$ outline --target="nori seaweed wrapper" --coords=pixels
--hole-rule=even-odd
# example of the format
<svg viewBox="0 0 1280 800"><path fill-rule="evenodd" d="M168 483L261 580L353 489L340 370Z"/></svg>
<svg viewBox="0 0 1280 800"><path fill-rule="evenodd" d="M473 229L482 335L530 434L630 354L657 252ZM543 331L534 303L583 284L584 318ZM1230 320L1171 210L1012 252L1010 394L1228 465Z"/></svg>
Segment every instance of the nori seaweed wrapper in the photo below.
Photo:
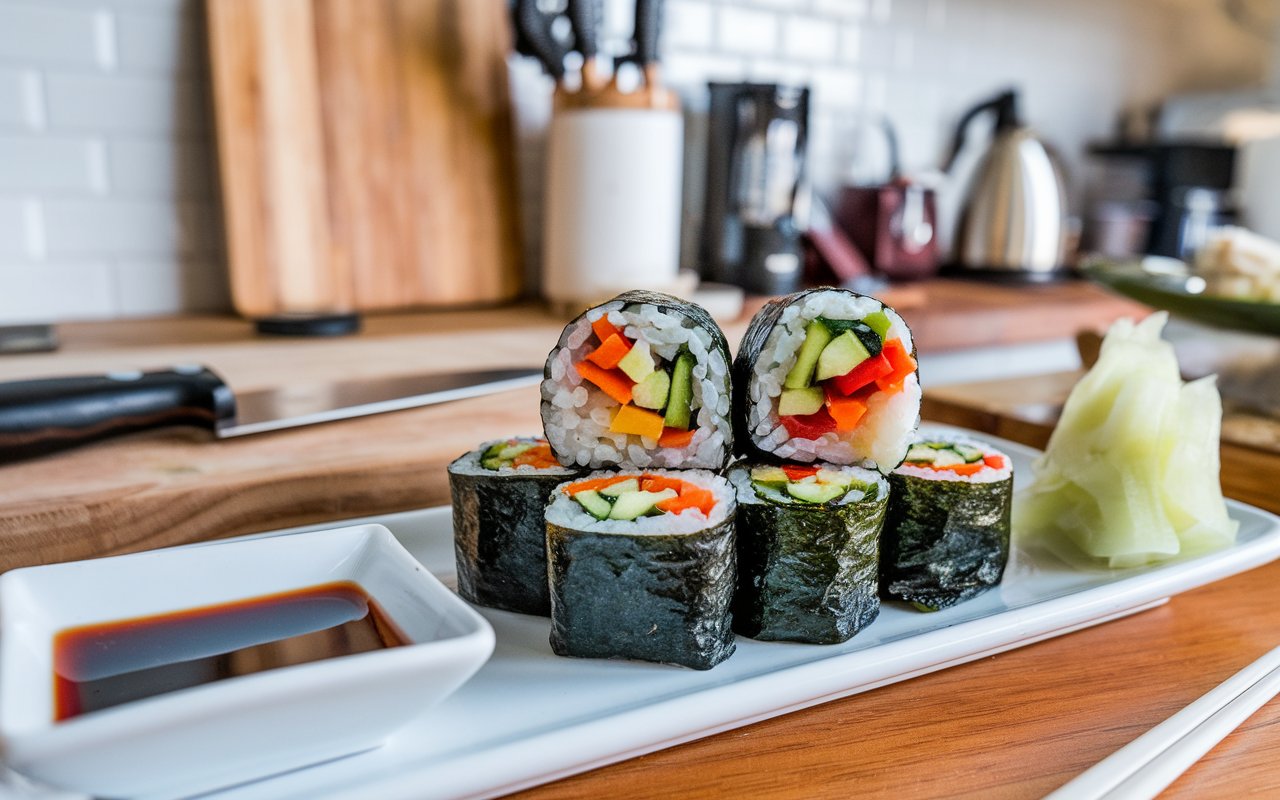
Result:
<svg viewBox="0 0 1280 800"><path fill-rule="evenodd" d="M763 352L770 334L788 307L803 300L810 295L821 292L838 291L857 298L865 296L851 290L834 287L816 287L775 298L763 306L753 317L741 341L732 368L732 387L733 393L732 412L734 437L738 454L745 459L767 463L781 463L786 460L758 446L751 432L748 417L750 408L749 385L757 362ZM887 472L898 464L877 466L883 472ZM913 343L912 356L916 352Z"/></svg>
<svg viewBox="0 0 1280 800"><path fill-rule="evenodd" d="M730 609L735 582L734 522L732 512L722 523L691 534L620 534L575 530L546 523L552 604L550 644L557 655L590 658L624 658L679 665L700 670L712 669L735 651Z"/></svg>
<svg viewBox="0 0 1280 800"><path fill-rule="evenodd" d="M881 544L881 587L885 597L909 601L922 610L941 610L982 593L1000 582L1009 557L1013 477L993 482L970 482L954 480L931 480L893 472L889 477L891 495Z"/></svg>
<svg viewBox="0 0 1280 800"><path fill-rule="evenodd" d="M538 471L523 470L501 473L477 467L475 471L461 472L455 470L472 453L468 453L450 464L449 477L453 513L454 541L459 595L471 602L488 607L543 616L550 614L547 572L544 513L548 498L557 485L573 477L576 473L565 469Z"/></svg>
<svg viewBox="0 0 1280 800"><path fill-rule="evenodd" d="M549 353L544 366L544 382L552 382L552 362L557 353L566 346L569 334L593 309L621 301L624 307L631 305L652 305L662 312L682 315L695 326L711 334L713 350L719 351L725 364L725 374L719 388L723 395L732 397L732 355L726 338L720 327L703 307L664 293L646 290L631 290L622 293L608 301L594 306L576 317L566 325L556 345ZM734 449L734 427L730 424L725 426L723 457L718 463L705 463L692 459L679 466L686 468L722 469L732 460ZM664 468L658 464L641 467L624 458L617 462L598 463L593 459L590 468L615 467L623 469L646 468ZM568 467L577 466L574 454L556 446L556 442L548 436L552 444L552 449L560 463ZM543 392L540 408L545 429L550 415L557 411Z"/></svg>
<svg viewBox="0 0 1280 800"><path fill-rule="evenodd" d="M784 503L757 497L753 502L745 502L740 491L737 515L738 586L734 602L734 625L736 632L755 639L824 644L844 642L871 623L879 614L878 577L880 535L888 503L887 485L882 483L862 500L843 505Z"/></svg>

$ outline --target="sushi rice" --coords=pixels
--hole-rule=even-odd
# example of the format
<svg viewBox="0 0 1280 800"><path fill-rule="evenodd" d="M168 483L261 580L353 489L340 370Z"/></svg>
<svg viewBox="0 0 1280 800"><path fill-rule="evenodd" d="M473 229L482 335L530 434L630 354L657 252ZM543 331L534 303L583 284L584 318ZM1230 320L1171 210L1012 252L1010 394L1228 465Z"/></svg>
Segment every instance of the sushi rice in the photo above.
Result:
<svg viewBox="0 0 1280 800"><path fill-rule="evenodd" d="M568 325L548 360L548 377L542 384L544 430L561 462L586 467L621 466L640 469L693 467L720 468L727 460L732 442L728 385L730 365L713 332L695 324L688 314L664 309L654 304L616 299L591 310ZM632 341L647 341L653 354L667 361L674 360L683 345L695 358L692 389L696 431L691 442L685 447L660 448L654 439L610 431L610 423L619 404L584 380L574 367L593 349L591 323L604 316Z"/></svg>
<svg viewBox="0 0 1280 800"><path fill-rule="evenodd" d="M826 432L815 440L793 438L780 421L777 410L785 378L795 364L810 322L819 317L859 320L874 312L883 312L891 323L885 339L899 339L909 352L914 349L909 328L896 311L873 298L844 290L826 289L802 293L780 313L752 367L746 388L746 420L749 436L757 448L781 460L807 462L824 461L836 464L858 464L887 473L901 462L919 419L921 391L918 375L913 374L904 382L902 391L891 395L876 393L869 398L866 415L852 433Z"/></svg>

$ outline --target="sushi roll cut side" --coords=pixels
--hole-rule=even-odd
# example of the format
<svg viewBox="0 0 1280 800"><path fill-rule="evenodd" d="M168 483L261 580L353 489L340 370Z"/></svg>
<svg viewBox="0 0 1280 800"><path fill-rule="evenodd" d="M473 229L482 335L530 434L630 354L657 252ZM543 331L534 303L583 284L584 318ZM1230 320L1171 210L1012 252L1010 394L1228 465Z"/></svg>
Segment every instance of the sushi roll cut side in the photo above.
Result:
<svg viewBox="0 0 1280 800"><path fill-rule="evenodd" d="M886 597L907 601L923 611L939 610L971 598L1000 583L1009 557L1013 479L1011 460L1004 454L978 441L960 438L918 439L910 448L903 464L889 476L891 491L881 550L881 587Z"/></svg>
<svg viewBox="0 0 1280 800"><path fill-rule="evenodd" d="M730 422L729 350L723 334L704 309L669 296L650 292L629 292L588 311L568 325L548 358L542 388L542 416L545 432L560 463L594 468L616 466L641 469L656 467L720 469L727 463L732 451L732 428Z"/></svg>
<svg viewBox="0 0 1280 800"><path fill-rule="evenodd" d="M455 460L448 468L453 513L454 541L459 593L466 600L489 607L545 616L551 612L546 579L546 556L544 512L548 497L557 485L581 473L564 467L555 459L545 439L534 437L517 437L489 442Z"/></svg>
<svg viewBox="0 0 1280 800"><path fill-rule="evenodd" d="M555 654L574 657L634 659L708 670L730 656L735 649L730 613L735 577L734 493L724 478L704 470L596 473L558 487L545 512L552 623L550 641Z"/></svg>
<svg viewBox="0 0 1280 800"><path fill-rule="evenodd" d="M734 625L736 632L753 638L826 644L846 641L873 621L879 613L878 576L879 538L888 503L889 489L886 479L875 471L853 467L784 464L780 466L740 464L731 470L729 477L737 492L738 586L734 603Z"/></svg>
<svg viewBox="0 0 1280 800"><path fill-rule="evenodd" d="M741 448L750 456L788 461L862 465L887 473L901 462L918 421L921 393L910 330L897 312L875 299L842 289L816 289L790 295L768 303L752 320L734 365L736 433Z"/></svg>

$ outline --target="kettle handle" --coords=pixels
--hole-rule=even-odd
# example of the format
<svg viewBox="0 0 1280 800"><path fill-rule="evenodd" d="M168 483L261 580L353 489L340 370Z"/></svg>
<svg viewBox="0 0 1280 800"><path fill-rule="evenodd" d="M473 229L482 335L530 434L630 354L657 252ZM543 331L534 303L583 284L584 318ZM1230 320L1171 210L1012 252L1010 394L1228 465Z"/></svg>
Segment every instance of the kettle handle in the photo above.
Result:
<svg viewBox="0 0 1280 800"><path fill-rule="evenodd" d="M944 173L949 172L963 147L967 128L976 116L992 109L997 112L996 124L994 129L997 133L1020 125L1017 112L1017 92L1010 88L992 98L973 107L964 113L956 128L949 153L942 167Z"/></svg>

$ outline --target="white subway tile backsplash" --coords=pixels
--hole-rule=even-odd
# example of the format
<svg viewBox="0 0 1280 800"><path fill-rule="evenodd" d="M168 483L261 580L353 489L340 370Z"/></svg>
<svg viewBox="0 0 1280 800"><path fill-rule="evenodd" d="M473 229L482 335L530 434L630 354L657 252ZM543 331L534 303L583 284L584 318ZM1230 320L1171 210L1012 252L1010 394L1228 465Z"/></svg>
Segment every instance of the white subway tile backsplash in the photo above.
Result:
<svg viewBox="0 0 1280 800"><path fill-rule="evenodd" d="M817 62L835 60L839 47L839 28L826 20L810 17L791 15L786 18L783 28L782 51L785 56L806 62Z"/></svg>
<svg viewBox="0 0 1280 800"><path fill-rule="evenodd" d="M862 48L863 28L856 24L848 24L843 26L840 36L840 56L843 60L856 63L862 59Z"/></svg>
<svg viewBox="0 0 1280 800"><path fill-rule="evenodd" d="M718 46L721 50L758 57L769 57L777 51L778 43L779 15L771 12L759 10L750 10L734 6L725 6L720 11L719 19Z"/></svg>
<svg viewBox="0 0 1280 800"><path fill-rule="evenodd" d="M199 16L201 9L197 3L184 3L181 8L166 14L123 11L114 15L118 44L118 61L121 69L159 73L194 74L206 71L207 54L202 38L203 30Z"/></svg>
<svg viewBox="0 0 1280 800"><path fill-rule="evenodd" d="M115 316L116 308L109 267L104 263L90 263L19 265L0 263L0 324L95 319Z"/></svg>
<svg viewBox="0 0 1280 800"><path fill-rule="evenodd" d="M124 316L152 316L170 314L176 309L203 312L220 310L229 303L229 295L225 271L220 263L210 261L173 263L168 261L124 261L116 265L113 271L117 313Z"/></svg>
<svg viewBox="0 0 1280 800"><path fill-rule="evenodd" d="M714 46L715 10L710 4L699 2L684 2L670 6L667 10L662 44L669 50L673 48L700 50L710 49Z"/></svg>
<svg viewBox="0 0 1280 800"><path fill-rule="evenodd" d="M6 62L52 64L80 67L102 67L97 44L96 23L97 11L90 9L64 8L31 1L19 2L9 1L0 5L0 59Z"/></svg>
<svg viewBox="0 0 1280 800"><path fill-rule="evenodd" d="M821 14L850 19L859 19L865 17L869 14L869 0L814 0L813 9Z"/></svg>
<svg viewBox="0 0 1280 800"><path fill-rule="evenodd" d="M119 196L147 198L170 198L215 201L214 178L215 167L213 147L210 143L202 141L174 141L162 139L116 139L107 144L108 174L113 193Z"/></svg>
<svg viewBox="0 0 1280 800"><path fill-rule="evenodd" d="M46 76L45 84L48 108L48 126L53 131L92 131L106 133L138 133L168 135L207 135L209 122L206 106L207 96L203 83L187 78L169 78L120 74L98 75L51 73Z"/></svg>
<svg viewBox="0 0 1280 800"><path fill-rule="evenodd" d="M813 105L821 108L836 109L857 108L862 102L862 75L856 71L848 68L818 68L813 71Z"/></svg>
<svg viewBox="0 0 1280 800"><path fill-rule="evenodd" d="M7 257L25 257L27 253L26 230L24 215L24 204L21 199L10 197L0 197L0 259Z"/></svg>
<svg viewBox="0 0 1280 800"><path fill-rule="evenodd" d="M27 115L25 105L23 82L23 73L18 70L0 68L0 130L4 130L27 126Z"/></svg>
<svg viewBox="0 0 1280 800"><path fill-rule="evenodd" d="M11 191L93 193L106 188L95 185L94 158L95 141L83 139L0 135L0 191Z"/></svg>
<svg viewBox="0 0 1280 800"><path fill-rule="evenodd" d="M180 202L128 200L75 200L51 199L45 203L44 220L48 252L51 258L70 256L144 256L171 257L214 254L218 248L217 214L210 204Z"/></svg>

